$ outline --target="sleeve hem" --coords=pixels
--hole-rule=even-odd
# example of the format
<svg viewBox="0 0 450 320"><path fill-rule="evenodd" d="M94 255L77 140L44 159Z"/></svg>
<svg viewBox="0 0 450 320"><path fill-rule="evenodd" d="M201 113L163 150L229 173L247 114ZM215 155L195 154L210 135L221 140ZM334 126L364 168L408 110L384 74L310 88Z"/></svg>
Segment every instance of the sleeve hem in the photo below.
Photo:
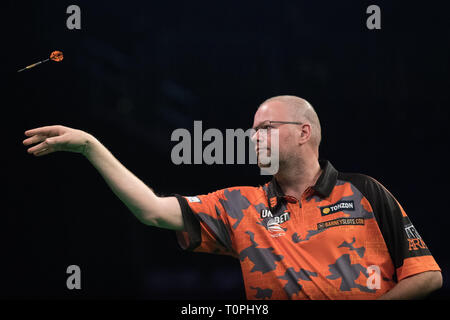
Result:
<svg viewBox="0 0 450 320"><path fill-rule="evenodd" d="M405 259L405 264L397 269L398 282L408 277L421 273L429 271L441 271L440 267L437 264L432 256L423 256L421 257L413 257ZM410 259L414 259L416 261L412 262ZM411 263L408 261L409 259Z"/></svg>
<svg viewBox="0 0 450 320"><path fill-rule="evenodd" d="M184 229L183 231L176 231L177 242L181 249L189 251L192 251L201 245L201 236L200 223L196 218L192 210L188 204L186 199L180 195L176 194L174 196L176 197L180 205L181 210L183 219Z"/></svg>

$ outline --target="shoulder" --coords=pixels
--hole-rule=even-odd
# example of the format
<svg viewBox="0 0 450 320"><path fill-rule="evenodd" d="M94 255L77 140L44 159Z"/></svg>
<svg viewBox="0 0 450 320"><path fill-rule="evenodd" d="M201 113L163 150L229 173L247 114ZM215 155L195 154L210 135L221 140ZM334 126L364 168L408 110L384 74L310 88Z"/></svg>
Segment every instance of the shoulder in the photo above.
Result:
<svg viewBox="0 0 450 320"><path fill-rule="evenodd" d="M218 195L227 199L230 200L234 198L242 198L242 197L246 198L249 202L253 202L265 196L265 192L262 186L254 187L256 186L233 186L235 187L230 187L222 189L217 191Z"/></svg>
<svg viewBox="0 0 450 320"><path fill-rule="evenodd" d="M203 195L199 195L198 197L203 200L213 201L222 203L222 204L226 203L230 204L235 203L239 204L240 206L249 205L253 205L258 204L265 201L266 197L266 192L262 186L234 186L217 190Z"/></svg>
<svg viewBox="0 0 450 320"><path fill-rule="evenodd" d="M391 194L389 190L382 185L379 181L372 177L364 174L356 173L338 173L338 179L349 182L360 191L363 196L368 200L374 210L375 214L379 213L397 211L402 211L401 207L395 197Z"/></svg>
<svg viewBox="0 0 450 320"><path fill-rule="evenodd" d="M372 177L371 176L359 173L351 173L339 172L338 175L338 180L342 180L358 184L374 184L381 185L377 180Z"/></svg>
<svg viewBox="0 0 450 320"><path fill-rule="evenodd" d="M359 173L343 173L339 172L337 179L348 182L352 184L360 191L364 194L383 193L390 194L389 192L381 183L371 176Z"/></svg>

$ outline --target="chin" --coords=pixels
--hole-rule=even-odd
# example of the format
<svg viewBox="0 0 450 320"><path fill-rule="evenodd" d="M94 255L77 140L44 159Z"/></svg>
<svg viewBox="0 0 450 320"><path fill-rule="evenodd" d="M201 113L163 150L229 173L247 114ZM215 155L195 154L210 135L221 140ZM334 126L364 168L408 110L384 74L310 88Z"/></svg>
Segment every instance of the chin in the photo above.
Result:
<svg viewBox="0 0 450 320"><path fill-rule="evenodd" d="M261 158L258 158L258 162L257 160L258 167L262 168L266 168L271 167L271 161L270 157L262 160L266 160L265 161L261 161Z"/></svg>
<svg viewBox="0 0 450 320"><path fill-rule="evenodd" d="M269 168L271 167L271 163L270 162L267 164L263 164L259 162L258 163L258 167L261 168Z"/></svg>

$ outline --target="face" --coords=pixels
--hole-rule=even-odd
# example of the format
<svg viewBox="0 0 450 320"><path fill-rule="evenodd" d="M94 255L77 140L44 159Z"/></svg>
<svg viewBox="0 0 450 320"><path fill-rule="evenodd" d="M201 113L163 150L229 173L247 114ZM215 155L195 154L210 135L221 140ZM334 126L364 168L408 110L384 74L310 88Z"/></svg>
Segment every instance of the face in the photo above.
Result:
<svg viewBox="0 0 450 320"><path fill-rule="evenodd" d="M269 124L268 120L277 121L297 121L293 119L292 112L287 105L275 100L263 104L257 111L254 117L253 128L268 129L266 130L259 130L253 135L252 139L255 144L255 150L258 157L258 165L263 168L269 164L265 161L265 156L270 157L274 141L271 141L272 133L273 129L278 130L279 160L281 165L286 160L291 157L296 149L296 135L298 134L299 126L295 125L287 124L282 125L278 124Z"/></svg>

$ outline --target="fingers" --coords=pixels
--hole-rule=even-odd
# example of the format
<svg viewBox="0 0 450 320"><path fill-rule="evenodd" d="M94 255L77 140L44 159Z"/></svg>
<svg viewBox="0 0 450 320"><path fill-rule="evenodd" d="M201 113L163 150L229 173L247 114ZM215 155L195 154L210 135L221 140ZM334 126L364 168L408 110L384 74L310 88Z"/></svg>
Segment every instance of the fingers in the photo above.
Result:
<svg viewBox="0 0 450 320"><path fill-rule="evenodd" d="M45 141L41 143L28 149L27 152L31 154L34 154L39 153L45 150L48 150L50 147L46 141Z"/></svg>
<svg viewBox="0 0 450 320"><path fill-rule="evenodd" d="M33 147L28 149L27 152L36 156L40 156L56 151L56 148L51 144L53 144L51 139L47 139L50 137L57 136L63 133L63 127L59 125L55 125L51 126L46 126L33 129L25 131L25 135L30 137L22 141L25 146L41 142L41 143Z"/></svg>
<svg viewBox="0 0 450 320"><path fill-rule="evenodd" d="M37 143L43 141L47 138L47 136L41 135L35 135L31 137L24 140L23 143L25 146Z"/></svg>
<svg viewBox="0 0 450 320"><path fill-rule="evenodd" d="M34 153L35 156L41 156L54 152L54 150L44 148L44 149L41 150Z"/></svg>
<svg viewBox="0 0 450 320"><path fill-rule="evenodd" d="M68 128L60 125L54 125L52 126L48 126L32 129L25 131L25 135L30 137L23 140L23 145L28 146L36 144L28 149L27 152L36 156L41 156L57 151L74 151L69 149L65 149L68 142L68 136L73 129Z"/></svg>
<svg viewBox="0 0 450 320"><path fill-rule="evenodd" d="M47 138L42 142L28 149L27 152L38 156L43 155L59 150L58 145L58 143L60 143L61 138Z"/></svg>
<svg viewBox="0 0 450 320"><path fill-rule="evenodd" d="M61 134L63 127L59 125L55 125L51 126L46 126L32 129L25 131L25 135L28 136L40 135L49 136L55 136Z"/></svg>

